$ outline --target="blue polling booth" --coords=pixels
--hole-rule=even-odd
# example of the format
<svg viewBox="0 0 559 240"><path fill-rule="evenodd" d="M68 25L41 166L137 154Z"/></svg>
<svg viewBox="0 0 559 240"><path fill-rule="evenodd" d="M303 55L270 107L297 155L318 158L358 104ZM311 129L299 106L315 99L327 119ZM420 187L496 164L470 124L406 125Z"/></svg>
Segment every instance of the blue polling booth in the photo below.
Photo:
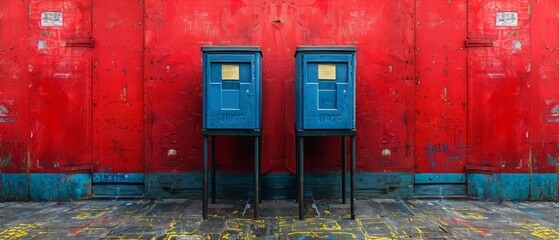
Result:
<svg viewBox="0 0 559 240"><path fill-rule="evenodd" d="M260 47L248 46L209 46L202 47L203 57L203 129L261 129L261 61L262 55Z"/></svg>
<svg viewBox="0 0 559 240"><path fill-rule="evenodd" d="M352 46L301 46L297 48L296 57L296 127L298 131L305 130L316 130L355 129L355 109L356 47Z"/></svg>
<svg viewBox="0 0 559 240"><path fill-rule="evenodd" d="M254 218L258 219L258 204L261 200L260 191L261 138L262 134L261 105L262 100L261 87L261 65L262 53L260 47L252 46L207 46L202 48L203 100L203 113L202 134L203 138L202 197L202 211L203 219L208 219L208 154L211 160L211 203L216 204L216 137L223 136L252 137L254 146L254 173L253 210Z"/></svg>

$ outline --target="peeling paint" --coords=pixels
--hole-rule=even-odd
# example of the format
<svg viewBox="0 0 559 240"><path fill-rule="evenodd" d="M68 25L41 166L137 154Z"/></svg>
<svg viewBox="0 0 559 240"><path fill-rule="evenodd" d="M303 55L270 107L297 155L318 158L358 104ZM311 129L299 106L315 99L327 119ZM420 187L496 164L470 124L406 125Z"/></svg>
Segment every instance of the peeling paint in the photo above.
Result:
<svg viewBox="0 0 559 240"><path fill-rule="evenodd" d="M391 152L390 149L383 149L381 153L382 156L391 156Z"/></svg>
<svg viewBox="0 0 559 240"><path fill-rule="evenodd" d="M10 154L6 157L2 158L2 166L8 166L10 163L12 159L12 154ZM2 191L1 188L0 191ZM1 193L0 195L2 195Z"/></svg>
<svg viewBox="0 0 559 240"><path fill-rule="evenodd" d="M176 156L177 155L177 151L174 149L169 149L167 155L170 156Z"/></svg>
<svg viewBox="0 0 559 240"><path fill-rule="evenodd" d="M0 117L5 117L9 115L10 114L10 110L4 106L2 105L0 105Z"/></svg>
<svg viewBox="0 0 559 240"><path fill-rule="evenodd" d="M550 116L559 117L559 104L557 105L555 105L550 111Z"/></svg>

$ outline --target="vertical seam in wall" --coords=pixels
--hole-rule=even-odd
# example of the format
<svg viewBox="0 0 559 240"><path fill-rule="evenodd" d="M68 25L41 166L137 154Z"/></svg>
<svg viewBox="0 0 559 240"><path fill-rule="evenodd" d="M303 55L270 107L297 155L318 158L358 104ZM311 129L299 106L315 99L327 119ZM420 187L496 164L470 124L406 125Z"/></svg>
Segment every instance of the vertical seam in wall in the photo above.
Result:
<svg viewBox="0 0 559 240"><path fill-rule="evenodd" d="M528 92L528 119L527 117L528 133L527 140L530 157L529 165L530 170L528 192L528 200L531 200L532 196L533 169L532 152L531 135L529 131L531 130L531 123L532 103L531 105L532 97L532 89L531 86ZM528 3L527 15L528 13L530 31L529 34L529 63L531 66L533 54L532 53L532 1L530 0ZM527 73L528 77L528 81L530 84L532 77L531 70Z"/></svg>
<svg viewBox="0 0 559 240"><path fill-rule="evenodd" d="M142 66L142 106L143 112L142 121L143 127L142 125L143 131L143 141L142 143L144 152L143 157L144 155L143 162L143 169L144 169L143 173L144 191L143 190L144 199L147 195L147 183L146 179L147 169L147 149L146 144L147 132L146 125L147 127L146 120L146 105L145 98L146 100L145 93L146 95L145 86L146 66L145 62L146 48L146 23L145 19L146 13L146 0L140 0L140 3L142 3L142 14L141 18L142 26L142 56L141 60Z"/></svg>
<svg viewBox="0 0 559 240"><path fill-rule="evenodd" d="M412 83L413 89L413 95L412 99L413 103L412 116L413 116L412 127L412 143L413 149L412 154L412 177L411 175L412 183L412 196L415 192L415 182L416 160L416 156L415 152L416 144L416 112L417 108L416 101L416 94L418 86L417 83L417 63L416 59L417 51L417 9L417 4L416 0L412 0L413 8L413 52L413 79Z"/></svg>
<svg viewBox="0 0 559 240"><path fill-rule="evenodd" d="M93 197L93 183L94 161L94 141L93 136L94 132L93 128L94 124L94 109L95 105L93 103L93 92L94 70L94 64L95 54L96 50L94 45L90 53L90 69L89 94L90 114L89 118L90 137L89 135L90 141L90 176L91 178L89 186L90 197ZM93 1L95 0L90 0L90 36L93 41L94 39L93 34L94 28L93 19L94 21L93 12Z"/></svg>
<svg viewBox="0 0 559 240"><path fill-rule="evenodd" d="M28 123L27 121L28 138L29 140L27 146L27 151L26 162L24 162L27 174L27 190L28 198L31 199L31 193L30 186L31 182L30 175L30 168L31 160L30 158L31 154L30 154L32 142L31 133L31 109L30 98L31 100L29 89L27 91L27 99L28 109L27 107L28 115ZM26 0L27 8L27 39L31 38L30 37L30 15L31 11L30 0ZM26 56L28 67L30 63L30 55L31 47L28 47ZM28 86L31 86L31 75L29 71L25 71L28 78ZM22 198L18 200L23 200Z"/></svg>
<svg viewBox="0 0 559 240"><path fill-rule="evenodd" d="M470 141L469 137L470 133L470 110L469 112L470 107L470 103L469 98L470 94L469 79L469 49L464 45L464 49L466 57L465 58L465 105L465 130L464 128L466 138L465 143L466 143L466 147L470 146ZM469 0L466 0L465 3L466 4L465 11L466 11L465 16L465 34L466 38L464 41L468 39L469 35L469 9L470 7ZM465 168L465 175L466 195L469 196L470 191L468 183L468 173ZM468 166L469 162L469 154L466 154L465 159L465 165Z"/></svg>

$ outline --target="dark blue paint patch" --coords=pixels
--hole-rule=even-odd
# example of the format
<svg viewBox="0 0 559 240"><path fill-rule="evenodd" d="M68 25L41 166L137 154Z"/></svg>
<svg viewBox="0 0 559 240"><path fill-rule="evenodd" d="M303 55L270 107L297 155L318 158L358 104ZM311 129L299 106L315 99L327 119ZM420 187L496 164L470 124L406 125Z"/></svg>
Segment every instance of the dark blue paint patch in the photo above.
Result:
<svg viewBox="0 0 559 240"><path fill-rule="evenodd" d="M548 161L549 161L551 165L555 166L557 161L557 159L553 157L549 154L547 154Z"/></svg>
<svg viewBox="0 0 559 240"><path fill-rule="evenodd" d="M13 123L17 121L13 118L0 118L0 123Z"/></svg>
<svg viewBox="0 0 559 240"><path fill-rule="evenodd" d="M472 155L469 151L471 146L462 145L462 132L460 132L458 138L459 140L458 145L452 147L447 143L438 143L432 144L429 140L427 143L427 149L423 151L428 155L431 162L431 168L435 168L435 154L443 154L445 157L445 161L452 162L456 160L461 160L466 157Z"/></svg>

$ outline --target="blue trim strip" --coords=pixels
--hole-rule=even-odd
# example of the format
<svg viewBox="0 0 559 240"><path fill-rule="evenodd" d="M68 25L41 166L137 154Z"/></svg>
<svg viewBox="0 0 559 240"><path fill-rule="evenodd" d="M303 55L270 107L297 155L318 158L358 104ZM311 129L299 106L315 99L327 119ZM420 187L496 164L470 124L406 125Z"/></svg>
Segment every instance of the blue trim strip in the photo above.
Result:
<svg viewBox="0 0 559 240"><path fill-rule="evenodd" d="M466 182L466 174L456 173L419 173L415 174L415 184L433 184L454 183L460 183L465 184Z"/></svg>
<svg viewBox="0 0 559 240"><path fill-rule="evenodd" d="M81 199L86 199L91 197L91 174L43 174L36 173L32 174L1 174L2 188L0 194L0 199L7 201L63 201Z"/></svg>
<svg viewBox="0 0 559 240"><path fill-rule="evenodd" d="M117 177L105 182L95 182L92 189L93 180L96 175L82 173L78 174L14 174L2 173L0 179L0 201L63 201L90 198L94 195L98 196L125 195L141 195L145 189L145 197L151 199L176 198L195 198L201 196L201 173L156 173L145 175L145 183L139 181L144 178L144 174L139 173L129 174L112 174ZM489 174L473 173L467 174L467 185L460 180L460 174L437 174L438 178L448 180L425 182L430 177L424 173L419 176L406 173L357 173L356 178L356 188L358 196L373 198L408 198L419 195L436 196L446 196L459 195L467 190L467 195L483 200L531 200L542 201L555 200L557 196L557 174L516 174ZM241 174L218 174L217 179L217 195L229 198L243 198L252 194L253 184L252 174L243 173ZM309 195L322 196L330 198L337 198L341 196L340 174L327 174L307 173L305 177L305 193ZM262 194L266 198L278 199L295 198L295 177L288 174L270 174L262 177L263 190ZM458 181L451 182L447 179L458 179ZM124 180L118 178L128 175ZM116 179L121 181L112 182Z"/></svg>
<svg viewBox="0 0 559 240"><path fill-rule="evenodd" d="M27 174L16 174L4 173L0 174L1 178L0 200L5 201L30 201L29 192L29 179Z"/></svg>
<svg viewBox="0 0 559 240"><path fill-rule="evenodd" d="M479 199L496 201L501 200L512 200L516 201L527 200L537 200L544 201L555 200L557 197L557 174L532 174L531 180L529 174L468 174L468 196L479 198Z"/></svg>

